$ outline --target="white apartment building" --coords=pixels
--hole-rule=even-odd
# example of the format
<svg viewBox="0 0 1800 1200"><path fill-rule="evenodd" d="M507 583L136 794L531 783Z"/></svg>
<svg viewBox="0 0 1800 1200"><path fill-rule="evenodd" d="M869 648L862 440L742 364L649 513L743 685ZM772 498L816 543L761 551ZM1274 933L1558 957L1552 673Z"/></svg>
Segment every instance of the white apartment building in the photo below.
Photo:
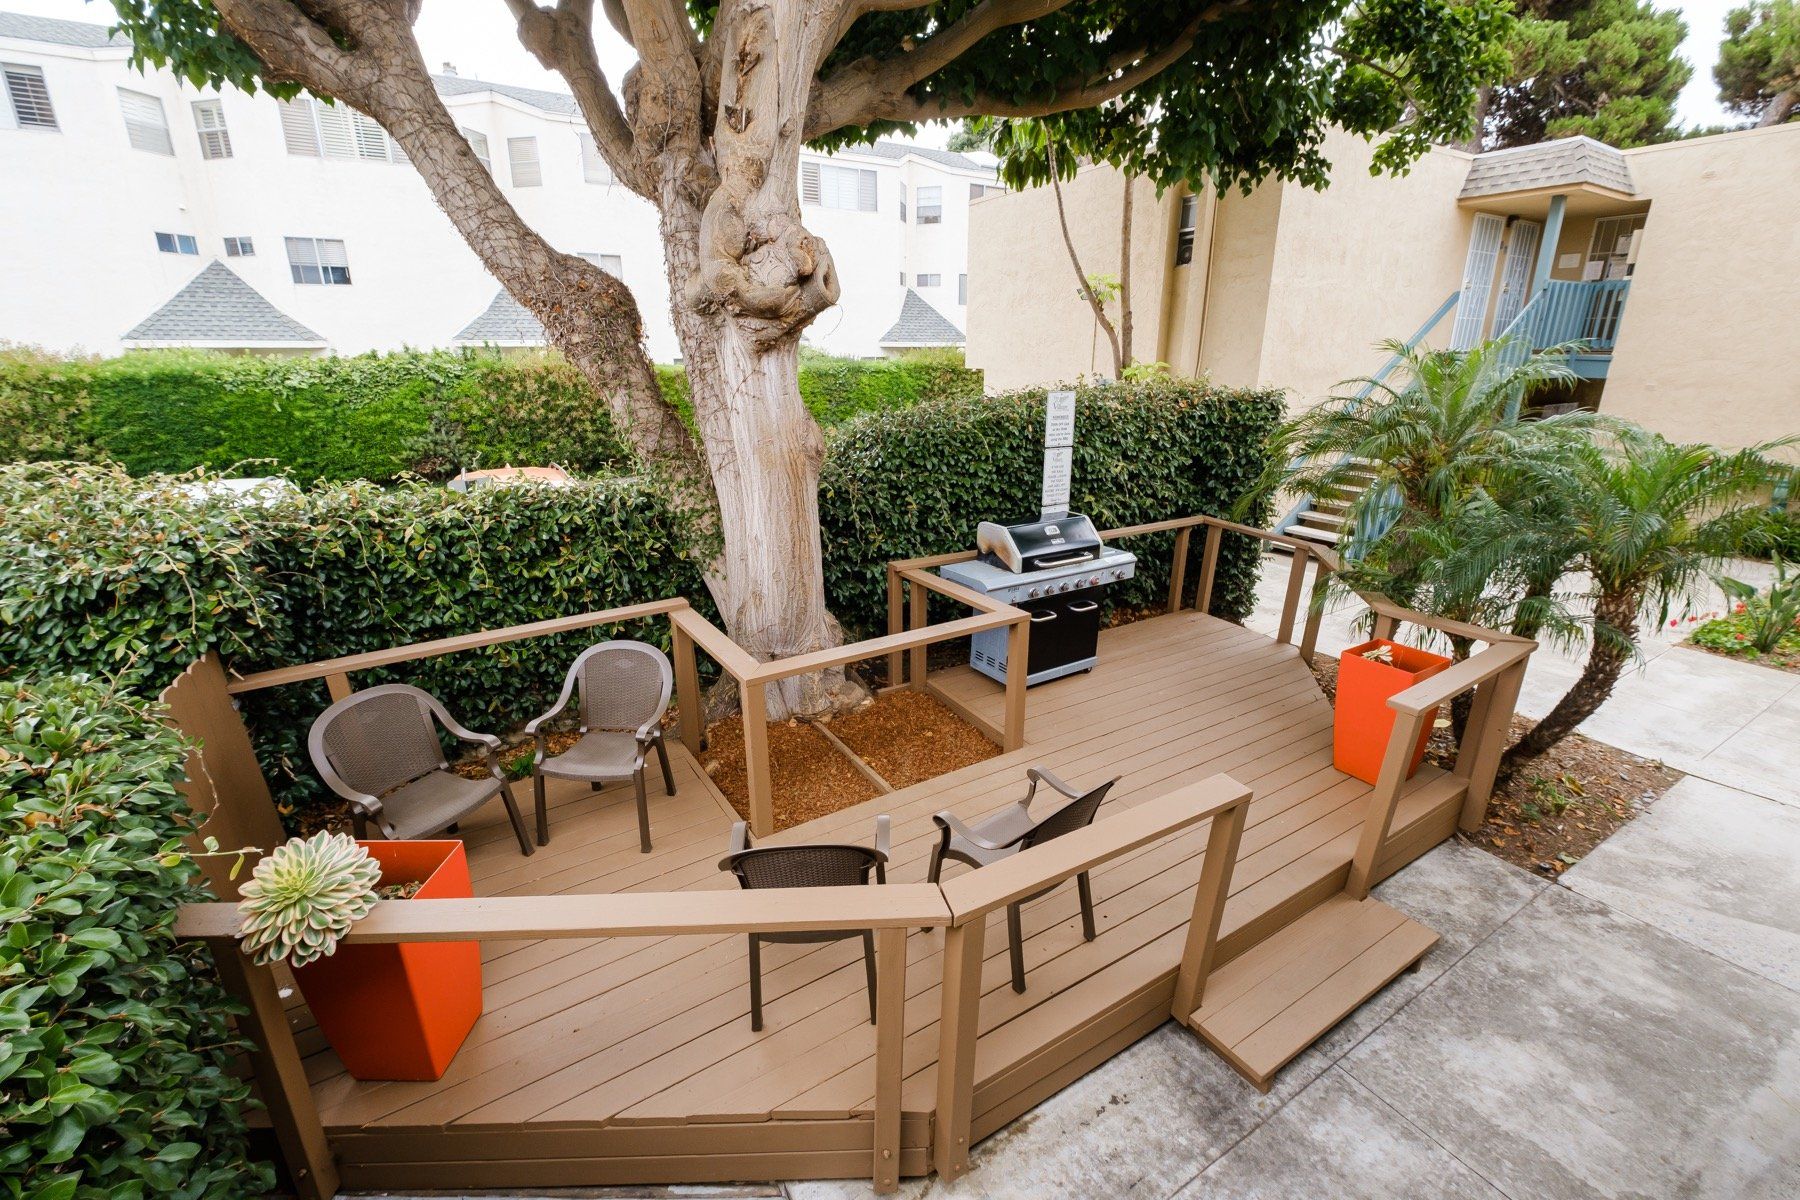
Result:
<svg viewBox="0 0 1800 1200"><path fill-rule="evenodd" d="M0 302L0 342L108 355L143 346L189 345L248 352L341 353L486 343L504 346L542 344L542 328L506 296L442 214L401 150L374 121L345 107L194 88L167 71L139 72L128 64L129 47L96 24L0 14ZM842 300L807 332L807 343L836 354L872 357L920 346L962 345L966 314L969 204L996 187L993 169L960 154L886 141L830 155L803 153L801 187L807 225L831 246L842 283ZM568 95L491 83L448 72L435 78L446 105L524 219L560 249L583 255L625 280L640 301L650 353L659 362L678 358L653 207L611 179Z"/></svg>

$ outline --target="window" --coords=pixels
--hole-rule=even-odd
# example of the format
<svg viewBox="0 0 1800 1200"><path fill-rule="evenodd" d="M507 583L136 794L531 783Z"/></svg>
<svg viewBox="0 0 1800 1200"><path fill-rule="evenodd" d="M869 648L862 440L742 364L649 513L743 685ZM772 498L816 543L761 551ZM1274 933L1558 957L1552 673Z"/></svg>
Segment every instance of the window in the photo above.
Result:
<svg viewBox="0 0 1800 1200"><path fill-rule="evenodd" d="M161 101L155 96L120 88L118 93L130 145L136 149L173 157L174 152L167 121Z"/></svg>
<svg viewBox="0 0 1800 1200"><path fill-rule="evenodd" d="M899 220L902 224L906 223L908 211L906 186L903 182L899 187L899 191L898 214Z"/></svg>
<svg viewBox="0 0 1800 1200"><path fill-rule="evenodd" d="M468 142L483 167L491 174L492 170L492 165L487 136L483 133L465 128L459 126L459 130Z"/></svg>
<svg viewBox="0 0 1800 1200"><path fill-rule="evenodd" d="M280 102L284 141L289 154L322 157L339 160L361 160L404 164L410 161L402 149L375 120L342 104L324 104L309 97Z"/></svg>
<svg viewBox="0 0 1800 1200"><path fill-rule="evenodd" d="M297 284L347 285L351 283L347 262L345 244L342 240L299 237L286 237L285 242L293 280Z"/></svg>
<svg viewBox="0 0 1800 1200"><path fill-rule="evenodd" d="M915 220L919 225L941 223L942 209L942 186L931 186L919 186L916 190L916 201Z"/></svg>
<svg viewBox="0 0 1800 1200"><path fill-rule="evenodd" d="M991 184L987 185L970 183L969 188L969 199L973 201L981 198L985 195L999 193L1005 191L1003 187Z"/></svg>
<svg viewBox="0 0 1800 1200"><path fill-rule="evenodd" d="M614 182L614 177L592 134L584 132L579 134L584 182L592 184L610 184Z"/></svg>
<svg viewBox="0 0 1800 1200"><path fill-rule="evenodd" d="M1189 195L1182 198L1179 213L1178 236L1175 263L1178 267L1192 262L1197 225L1197 196Z"/></svg>
<svg viewBox="0 0 1800 1200"><path fill-rule="evenodd" d="M542 173L538 153L537 140L535 136L507 138L507 146L512 187L536 187L542 185Z"/></svg>
<svg viewBox="0 0 1800 1200"><path fill-rule="evenodd" d="M958 290L957 303L963 306L967 306L967 294L968 278L967 274L959 274L958 279Z"/></svg>
<svg viewBox="0 0 1800 1200"><path fill-rule="evenodd" d="M233 156L230 139L220 99L193 101L192 108L203 158L208 160L225 159Z"/></svg>
<svg viewBox="0 0 1800 1200"><path fill-rule="evenodd" d="M1628 262L1634 237L1646 225L1647 213L1622 216L1598 218L1594 223L1583 278L1589 280L1627 278L1633 273L1634 264Z"/></svg>
<svg viewBox="0 0 1800 1200"><path fill-rule="evenodd" d="M622 257L615 254L603 254L596 252L578 252L577 256L595 265L615 278L622 280Z"/></svg>
<svg viewBox="0 0 1800 1200"><path fill-rule="evenodd" d="M228 257L245 257L254 256L255 252L252 237L225 237L224 242L225 252Z"/></svg>
<svg viewBox="0 0 1800 1200"><path fill-rule="evenodd" d="M801 191L803 202L833 209L877 212L877 176L875 171L811 162L802 163Z"/></svg>
<svg viewBox="0 0 1800 1200"><path fill-rule="evenodd" d="M936 273L929 274L918 274L915 278L915 286L920 287L937 287L941 285L941 275Z"/></svg>
<svg viewBox="0 0 1800 1200"><path fill-rule="evenodd" d="M0 64L14 124L20 128L38 128L54 130L58 127L42 71L40 67L17 64Z"/></svg>
<svg viewBox="0 0 1800 1200"><path fill-rule="evenodd" d="M155 236L157 247L160 252L173 254L198 255L197 239L191 235L157 232Z"/></svg>

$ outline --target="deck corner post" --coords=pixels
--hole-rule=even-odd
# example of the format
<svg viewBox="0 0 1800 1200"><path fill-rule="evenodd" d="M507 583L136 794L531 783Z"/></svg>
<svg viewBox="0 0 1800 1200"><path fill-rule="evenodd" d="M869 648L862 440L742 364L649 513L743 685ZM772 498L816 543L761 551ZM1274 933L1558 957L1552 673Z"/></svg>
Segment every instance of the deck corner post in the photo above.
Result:
<svg viewBox="0 0 1800 1200"><path fill-rule="evenodd" d="M927 604L929 591L915 581L909 581L910 627L915 630L924 629L929 622ZM928 673L928 646L921 644L908 650L908 686L915 690L923 690Z"/></svg>
<svg viewBox="0 0 1800 1200"><path fill-rule="evenodd" d="M1175 540L1167 606L1167 612L1172 614L1182 610L1187 562L1190 550L1192 526L1185 526L1178 531Z"/></svg>
<svg viewBox="0 0 1800 1200"><path fill-rule="evenodd" d="M1279 644L1292 644L1295 625L1302 594L1309 553L1300 544L1291 545L1291 562L1280 621L1275 640Z"/></svg>
<svg viewBox="0 0 1800 1200"><path fill-rule="evenodd" d="M970 1168L973 1093L986 913L965 924L945 928L933 1149L933 1166L939 1177L948 1183L967 1174Z"/></svg>
<svg viewBox="0 0 1800 1200"><path fill-rule="evenodd" d="M900 574L894 563L890 562L886 568L887 596L887 633L891 636L904 632L906 627L905 587ZM893 651L886 656L888 686L897 686L903 682L904 656L901 651Z"/></svg>
<svg viewBox="0 0 1800 1200"><path fill-rule="evenodd" d="M703 748L704 712L704 698L700 690L698 669L694 642L675 614L671 614L671 628L675 662L676 684L679 712L679 736L689 752L698 758Z"/></svg>
<svg viewBox="0 0 1800 1200"><path fill-rule="evenodd" d="M1457 765L1461 773L1463 753L1473 753L1467 773L1468 785L1458 827L1465 832L1472 832L1480 827L1485 818L1501 760L1509 737L1512 720L1529 658L1527 656L1488 683L1483 690L1487 695L1484 704L1478 696L1477 712L1472 714L1465 736L1477 739L1472 751L1460 752Z"/></svg>
<svg viewBox="0 0 1800 1200"><path fill-rule="evenodd" d="M1195 606L1196 611L1203 615L1209 614L1217 567L1224 531L1222 527L1209 522L1206 527L1205 543L1201 560L1201 571Z"/></svg>
<svg viewBox="0 0 1800 1200"><path fill-rule="evenodd" d="M271 968L255 964L241 953L234 939L207 939L222 986L249 1010L243 1021L254 1047L248 1055L261 1095L299 1200L333 1200L341 1180Z"/></svg>
<svg viewBox="0 0 1800 1200"><path fill-rule="evenodd" d="M1005 688L1005 697L1003 751L1019 750L1024 744L1030 624L1028 616L1021 614L1008 628L1008 659Z"/></svg>
<svg viewBox="0 0 1800 1200"><path fill-rule="evenodd" d="M740 701L746 761L747 804L752 834L758 838L772 835L775 831L772 803L772 782L770 770L766 691L766 685L755 679L739 679Z"/></svg>
<svg viewBox="0 0 1800 1200"><path fill-rule="evenodd" d="M1420 734L1425 727L1426 713L1403 713L1396 711L1377 781L1369 797L1357 850L1351 866L1346 891L1355 900L1367 898L1374 881L1379 858L1388 836Z"/></svg>
<svg viewBox="0 0 1800 1200"><path fill-rule="evenodd" d="M1186 1024L1200 1003L1216 951L1217 939L1246 820L1249 797L1212 819L1200 879L1197 885L1184 949L1178 973L1170 1015Z"/></svg>
<svg viewBox="0 0 1800 1200"><path fill-rule="evenodd" d="M895 926L877 931L877 963L876 1078L872 1175L874 1191L879 1195L898 1191L900 1175L902 1086L904 1077L904 1017L906 985L907 929Z"/></svg>

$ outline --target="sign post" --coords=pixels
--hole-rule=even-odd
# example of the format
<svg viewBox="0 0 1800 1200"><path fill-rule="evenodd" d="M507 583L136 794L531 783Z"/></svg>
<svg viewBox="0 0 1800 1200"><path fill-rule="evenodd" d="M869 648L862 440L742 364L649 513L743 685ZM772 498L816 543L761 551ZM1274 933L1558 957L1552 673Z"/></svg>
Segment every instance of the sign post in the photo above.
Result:
<svg viewBox="0 0 1800 1200"><path fill-rule="evenodd" d="M1040 508L1040 516L1045 519L1064 517L1069 514L1076 393L1071 390L1050 392L1047 397L1045 427L1045 445Z"/></svg>

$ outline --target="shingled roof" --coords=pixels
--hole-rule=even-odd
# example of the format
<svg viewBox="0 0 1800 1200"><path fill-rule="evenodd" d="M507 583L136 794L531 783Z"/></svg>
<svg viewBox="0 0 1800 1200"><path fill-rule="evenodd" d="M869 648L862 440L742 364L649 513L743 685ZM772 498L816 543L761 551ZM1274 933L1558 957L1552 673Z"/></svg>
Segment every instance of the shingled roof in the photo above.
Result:
<svg viewBox="0 0 1800 1200"><path fill-rule="evenodd" d="M325 338L285 314L216 258L171 298L123 336L126 342L189 344L248 347L276 344L323 347Z"/></svg>
<svg viewBox="0 0 1800 1200"><path fill-rule="evenodd" d="M897 348L964 345L965 334L913 290L907 288L899 317L880 339L880 346Z"/></svg>
<svg viewBox="0 0 1800 1200"><path fill-rule="evenodd" d="M0 12L0 37L85 48L129 47L130 41L122 35L113 36L105 25L43 17L11 12Z"/></svg>
<svg viewBox="0 0 1800 1200"><path fill-rule="evenodd" d="M466 325L453 339L457 343L487 344L502 346L543 345L547 343L546 333L540 322L502 288L483 312Z"/></svg>
<svg viewBox="0 0 1800 1200"><path fill-rule="evenodd" d="M1485 153L1474 158L1460 196L1467 198L1553 187L1586 184L1630 195L1635 194L1635 185L1626 158L1618 149L1589 137L1580 136Z"/></svg>
<svg viewBox="0 0 1800 1200"><path fill-rule="evenodd" d="M570 94L497 83L457 75L441 74L430 77L439 96L457 96L488 92L507 97L544 111L573 116L579 114L579 108Z"/></svg>

